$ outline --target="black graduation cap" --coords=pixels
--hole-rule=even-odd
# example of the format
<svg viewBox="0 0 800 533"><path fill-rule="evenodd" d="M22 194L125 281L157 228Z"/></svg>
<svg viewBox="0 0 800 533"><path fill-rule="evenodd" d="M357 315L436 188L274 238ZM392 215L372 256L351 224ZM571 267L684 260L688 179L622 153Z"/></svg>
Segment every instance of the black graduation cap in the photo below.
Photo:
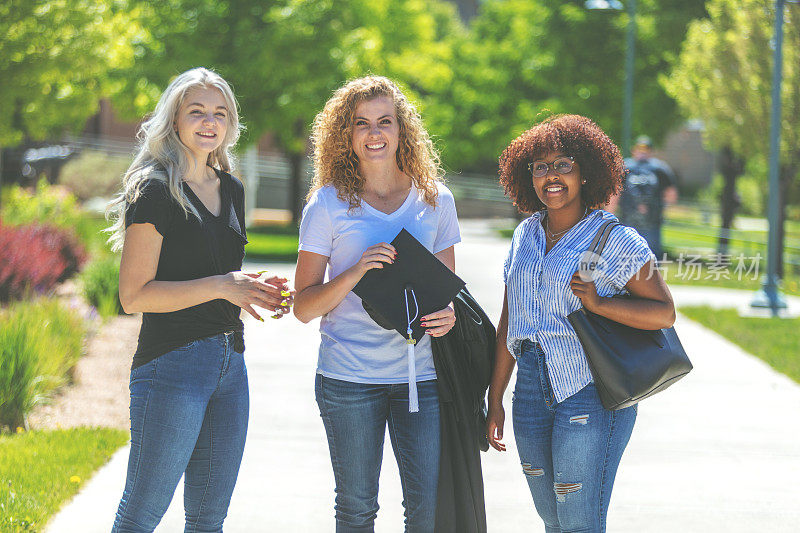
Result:
<svg viewBox="0 0 800 533"><path fill-rule="evenodd" d="M432 312L444 309L466 284L407 231L402 229L391 243L398 252L394 263L385 263L383 268L369 270L354 288L353 292L360 297L367 312L377 323L386 329L396 329L404 338L408 338L409 319L411 321L412 337L416 342L423 338L425 331L420 324L420 318Z"/></svg>

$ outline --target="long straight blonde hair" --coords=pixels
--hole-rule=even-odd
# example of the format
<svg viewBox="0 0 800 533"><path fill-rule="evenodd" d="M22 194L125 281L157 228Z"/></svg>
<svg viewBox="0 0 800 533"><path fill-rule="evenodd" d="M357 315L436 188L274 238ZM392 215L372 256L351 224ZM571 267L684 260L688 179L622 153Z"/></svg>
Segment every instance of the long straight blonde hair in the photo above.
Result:
<svg viewBox="0 0 800 533"><path fill-rule="evenodd" d="M238 105L231 87L218 73L202 67L189 70L176 77L163 92L153 112L142 124L137 134L138 148L133 160L123 177L121 191L110 203L106 211L106 217L114 222L105 231L111 234L108 240L113 251L121 251L125 234L125 212L128 205L138 199L145 182L151 178L167 183L171 196L182 208L187 219L191 215L199 218L199 214L183 193L180 184L181 180L190 169L191 162L189 150L181 141L174 129L177 114L188 91L196 87L219 89L224 97L227 109L227 131L219 147L209 154L207 164L227 172L233 171L235 161L231 151L238 139L243 128L239 121Z"/></svg>

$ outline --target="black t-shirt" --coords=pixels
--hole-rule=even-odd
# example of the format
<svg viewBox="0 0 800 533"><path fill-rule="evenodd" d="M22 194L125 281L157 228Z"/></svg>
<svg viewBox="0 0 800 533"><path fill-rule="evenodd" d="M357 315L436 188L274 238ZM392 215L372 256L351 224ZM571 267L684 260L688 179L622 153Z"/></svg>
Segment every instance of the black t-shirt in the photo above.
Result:
<svg viewBox="0 0 800 533"><path fill-rule="evenodd" d="M221 210L217 218L204 205L187 184L180 182L184 195L200 214L201 220L189 213L188 219L183 210L170 194L166 181L155 178L147 179L138 199L126 207L125 221L126 227L134 223L152 223L163 238L155 281L186 281L241 270L244 253L244 246L247 242L244 221L244 191L241 181L225 172L215 169L220 181ZM239 307L223 299L215 299L189 308L167 313L144 313L136 352L133 358L132 368L140 366L168 352L193 341L227 331L235 331L234 348L241 353L244 349L243 330Z"/></svg>

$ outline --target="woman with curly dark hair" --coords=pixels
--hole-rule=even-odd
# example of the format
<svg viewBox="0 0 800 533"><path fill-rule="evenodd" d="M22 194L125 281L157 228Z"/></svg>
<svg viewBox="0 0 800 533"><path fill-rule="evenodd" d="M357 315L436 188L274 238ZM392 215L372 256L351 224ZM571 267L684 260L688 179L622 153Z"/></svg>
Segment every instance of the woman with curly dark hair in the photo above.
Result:
<svg viewBox="0 0 800 533"><path fill-rule="evenodd" d="M497 340L496 363L490 388L487 436L492 447L504 452L502 440L505 415L501 401L515 364L519 364L513 399L514 432L522 467L537 510L548 532L575 531L605 532L606 516L616 471L636 419L636 406L614 411L603 409L582 347L566 316L581 307L610 319L640 329L658 329L673 325L675 313L671 295L655 266L655 258L644 239L631 227L614 228L605 246L601 267L590 276L578 271L578 262L604 221L617 219L601 207L621 188L624 171L620 150L593 121L578 115L562 115L549 118L516 138L500 156L500 181L520 211L534 213L516 228L504 269L505 293ZM632 298L611 298L629 292Z"/></svg>

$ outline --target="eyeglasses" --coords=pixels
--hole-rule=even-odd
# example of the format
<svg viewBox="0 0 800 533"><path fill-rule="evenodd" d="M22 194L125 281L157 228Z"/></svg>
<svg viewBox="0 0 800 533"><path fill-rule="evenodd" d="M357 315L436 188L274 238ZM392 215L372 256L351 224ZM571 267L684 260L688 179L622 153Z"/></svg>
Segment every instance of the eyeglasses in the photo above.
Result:
<svg viewBox="0 0 800 533"><path fill-rule="evenodd" d="M567 174L572 171L574 164L574 159L569 156L556 158L551 164L543 161L535 161L528 164L528 168L534 177L539 178L546 176L550 167L558 174Z"/></svg>

